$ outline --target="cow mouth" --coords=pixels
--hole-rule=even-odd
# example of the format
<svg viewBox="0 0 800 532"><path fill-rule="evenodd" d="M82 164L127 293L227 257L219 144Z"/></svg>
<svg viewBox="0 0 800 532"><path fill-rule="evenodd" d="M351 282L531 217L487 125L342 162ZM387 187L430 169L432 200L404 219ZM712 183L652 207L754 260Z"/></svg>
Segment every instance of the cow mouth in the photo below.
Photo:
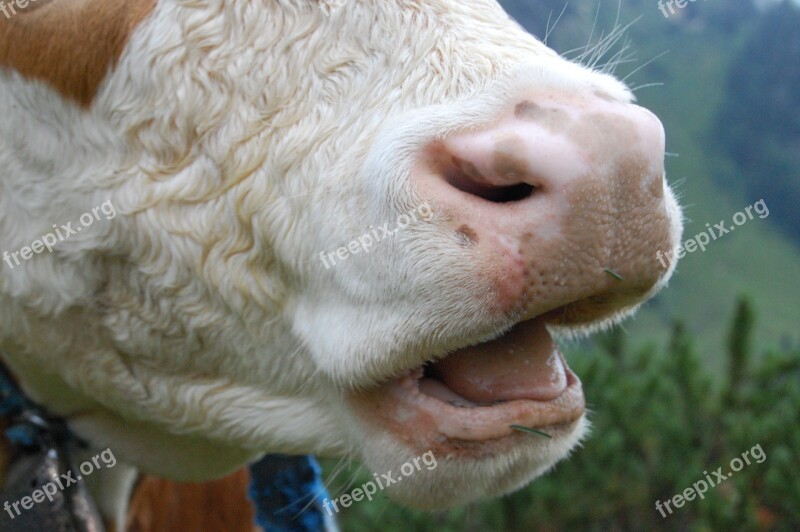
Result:
<svg viewBox="0 0 800 532"><path fill-rule="evenodd" d="M570 369L548 331L544 319L538 318L517 324L505 334L493 340L460 349L439 360L413 369L402 376L372 390L358 394L359 409L367 408L370 416L379 418L379 422L406 439L411 430L415 440L440 441L443 437L453 440L478 442L508 437L519 433L511 426L531 428L545 433L578 420L584 413L584 398L580 381Z"/></svg>

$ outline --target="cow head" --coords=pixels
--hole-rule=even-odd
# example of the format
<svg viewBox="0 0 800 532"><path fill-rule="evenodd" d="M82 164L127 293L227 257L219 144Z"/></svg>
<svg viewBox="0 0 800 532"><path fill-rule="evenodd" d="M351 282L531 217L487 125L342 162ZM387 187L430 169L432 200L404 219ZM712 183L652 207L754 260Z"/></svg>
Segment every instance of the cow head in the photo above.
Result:
<svg viewBox="0 0 800 532"><path fill-rule="evenodd" d="M395 469L410 458L432 451L439 465L392 487L394 497L430 509L508 492L532 480L568 454L586 432L583 391L552 338L581 335L607 326L630 314L664 285L672 272L661 270L655 253L675 249L681 234L681 212L664 177L664 131L656 116L632 103L632 93L615 78L567 61L517 26L494 0L351 0L320 4L309 0L163 0L131 3L130 34L107 76L79 97L43 74L0 73L6 96L0 110L16 119L0 129L0 157L15 195L3 197L3 245L11 250L108 199L119 215L59 244L55 251L3 272L3 337L12 354L8 361L32 395L69 419L77 433L147 471L183 478L205 478L222 473L265 451L354 456L375 472ZM22 17L42 17L73 4L56 0ZM511 424L546 431L551 439L516 432ZM26 186L33 173L42 187ZM49 152L33 140L45 136Z"/></svg>

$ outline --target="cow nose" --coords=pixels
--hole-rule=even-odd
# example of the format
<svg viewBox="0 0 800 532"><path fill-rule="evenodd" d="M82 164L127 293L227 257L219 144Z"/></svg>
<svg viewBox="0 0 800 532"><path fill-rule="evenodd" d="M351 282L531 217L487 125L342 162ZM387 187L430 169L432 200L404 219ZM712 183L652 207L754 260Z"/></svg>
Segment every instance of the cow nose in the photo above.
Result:
<svg viewBox="0 0 800 532"><path fill-rule="evenodd" d="M447 214L443 218L472 246L478 268L485 265L492 276L508 278L497 283L505 297L524 305L530 315L583 300L579 313L584 321L637 300L656 284L661 274L655 258L658 250L670 250L670 219L666 211L664 189L664 130L660 120L644 108L597 95L568 99L555 93L525 97L510 104L490 127L453 134L430 143L422 159L422 170L413 174L418 193Z"/></svg>
<svg viewBox="0 0 800 532"><path fill-rule="evenodd" d="M646 186L653 181L661 182L663 172L664 132L660 121L646 109L635 105L597 101L571 105L564 103L537 103L524 99L514 107L514 111L493 128L452 136L441 143L438 163L442 174L452 187L492 202L509 202L521 200L533 194L562 195L588 181L614 178L612 167L633 156L642 167L638 177L641 185Z"/></svg>

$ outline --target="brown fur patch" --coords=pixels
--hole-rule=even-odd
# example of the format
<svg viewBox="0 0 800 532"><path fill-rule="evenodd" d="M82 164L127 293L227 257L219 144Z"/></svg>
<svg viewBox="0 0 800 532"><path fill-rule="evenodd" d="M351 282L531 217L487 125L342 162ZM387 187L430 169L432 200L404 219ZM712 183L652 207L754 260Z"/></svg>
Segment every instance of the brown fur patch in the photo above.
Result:
<svg viewBox="0 0 800 532"><path fill-rule="evenodd" d="M178 530L239 532L250 532L261 530L254 525L254 510L247 497L248 473L245 468L222 479L205 483L178 483L152 477L144 477L137 485L130 504L126 528L126 532L158 532Z"/></svg>
<svg viewBox="0 0 800 532"><path fill-rule="evenodd" d="M85 107L89 107L108 72L117 62L132 32L154 7L156 0L37 0L8 18L0 12L0 67L14 69L26 78L42 80L66 97Z"/></svg>

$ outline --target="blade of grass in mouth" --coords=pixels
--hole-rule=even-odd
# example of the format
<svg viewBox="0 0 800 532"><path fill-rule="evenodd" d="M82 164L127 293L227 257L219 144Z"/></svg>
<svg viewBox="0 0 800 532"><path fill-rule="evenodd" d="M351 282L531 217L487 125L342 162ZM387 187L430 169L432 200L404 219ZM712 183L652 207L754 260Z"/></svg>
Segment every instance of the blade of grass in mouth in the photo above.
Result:
<svg viewBox="0 0 800 532"><path fill-rule="evenodd" d="M510 425L510 428L518 431L536 435L545 437L551 440L552 436L542 431L536 429L523 426L519 425Z"/></svg>

